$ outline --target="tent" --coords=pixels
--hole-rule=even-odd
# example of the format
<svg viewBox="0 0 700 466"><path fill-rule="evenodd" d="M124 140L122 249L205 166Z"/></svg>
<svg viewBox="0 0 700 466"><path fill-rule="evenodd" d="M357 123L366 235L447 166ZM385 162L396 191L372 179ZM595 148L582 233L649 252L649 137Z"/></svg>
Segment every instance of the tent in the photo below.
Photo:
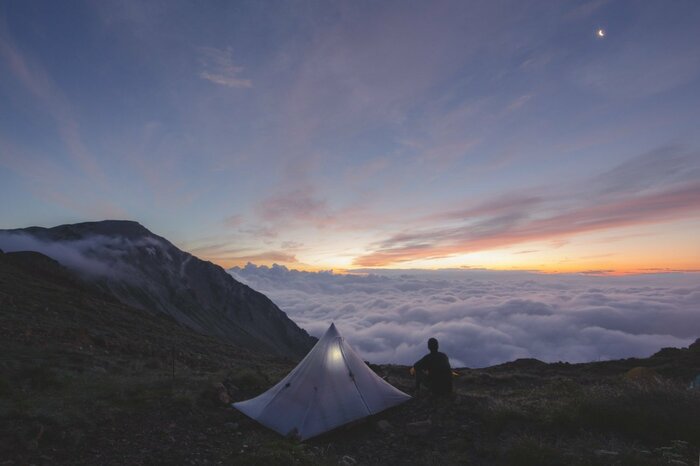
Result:
<svg viewBox="0 0 700 466"><path fill-rule="evenodd" d="M283 379L269 390L252 399L232 404L235 408L269 428L285 436L292 436L305 440L350 422L379 412L409 400L410 396L395 388L374 373L338 332L332 323L329 328L303 360Z"/></svg>

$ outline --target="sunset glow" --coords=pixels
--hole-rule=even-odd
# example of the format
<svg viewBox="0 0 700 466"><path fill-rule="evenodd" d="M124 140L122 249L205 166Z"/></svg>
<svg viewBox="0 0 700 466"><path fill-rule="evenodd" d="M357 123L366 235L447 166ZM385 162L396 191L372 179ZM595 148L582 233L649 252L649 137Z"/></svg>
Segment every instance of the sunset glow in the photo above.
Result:
<svg viewBox="0 0 700 466"><path fill-rule="evenodd" d="M476 268L607 275L700 270L700 54L700 5L690 2L569 2L506 6L485 2L422 2L408 8L401 2L280 3L236 2L219 4L104 2L70 4L10 2L0 8L0 229L113 218L136 220L190 252L227 268L249 262L312 271L327 270Z"/></svg>

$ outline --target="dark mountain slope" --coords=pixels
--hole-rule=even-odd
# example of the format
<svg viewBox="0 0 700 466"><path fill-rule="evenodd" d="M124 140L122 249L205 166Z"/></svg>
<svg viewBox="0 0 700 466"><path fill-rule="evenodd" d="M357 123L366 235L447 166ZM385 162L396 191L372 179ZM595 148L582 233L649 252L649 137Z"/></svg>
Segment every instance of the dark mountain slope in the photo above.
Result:
<svg viewBox="0 0 700 466"><path fill-rule="evenodd" d="M49 360L51 367L64 369L71 366L80 372L95 367L109 367L114 365L114 359L126 358L152 358L163 361L173 360L173 352L177 361L192 363L198 361L198 353L221 358L224 365L257 360L254 352L193 331L183 326L167 315L159 313L146 313L120 302L111 295L86 284L70 271L51 258L35 252L0 253L0 340L1 368L8 369L30 366L42 366ZM266 361L275 360L268 355Z"/></svg>
<svg viewBox="0 0 700 466"><path fill-rule="evenodd" d="M52 228L33 227L13 230L0 230L6 250L26 249L42 252L78 274L85 281L116 297L121 302L143 310L161 312L200 332L219 337L243 347L301 358L316 341L295 324L268 298L234 279L220 267L180 250L167 240L152 233L138 223L129 221L101 221L59 226Z"/></svg>

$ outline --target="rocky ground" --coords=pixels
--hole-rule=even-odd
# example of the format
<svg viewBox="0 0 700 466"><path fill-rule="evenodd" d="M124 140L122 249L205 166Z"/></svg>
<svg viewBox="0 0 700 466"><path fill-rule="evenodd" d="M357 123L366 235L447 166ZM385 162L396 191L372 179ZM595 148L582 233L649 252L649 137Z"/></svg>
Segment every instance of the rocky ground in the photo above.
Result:
<svg viewBox="0 0 700 466"><path fill-rule="evenodd" d="M135 310L83 288L55 265L39 257L9 259L0 255L0 464L331 464L606 465L695 465L700 451L700 391L687 389L688 382L700 371L700 343L685 349L666 349L651 358L583 364L547 364L534 360L521 360L485 369L460 369L455 381L455 395L448 399L434 399L422 393L399 407L302 443L282 438L230 407L230 402L260 394L295 366L294 361L257 354L193 333L172 321ZM412 381L405 366L371 366L397 388L412 394Z"/></svg>

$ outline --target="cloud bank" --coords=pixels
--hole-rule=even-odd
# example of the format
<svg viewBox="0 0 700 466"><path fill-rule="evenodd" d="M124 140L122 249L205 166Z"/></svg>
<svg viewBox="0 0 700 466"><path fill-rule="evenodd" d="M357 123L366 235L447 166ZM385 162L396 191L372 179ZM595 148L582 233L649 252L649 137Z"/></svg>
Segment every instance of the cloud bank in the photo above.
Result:
<svg viewBox="0 0 700 466"><path fill-rule="evenodd" d="M281 266L266 267L249 264L229 271L235 278L266 294L300 326L316 336L320 336L332 320L366 360L377 363L411 364L426 352L426 340L432 336L439 338L441 349L449 355L454 366L482 367L525 357L534 357L548 362L561 361L578 362L639 356L645 357L666 346L686 346L700 335L700 285L697 274L638 275L621 277L573 275L546 275L534 273L478 270L402 271L390 270L370 271L365 275L337 275L330 272L301 272Z"/></svg>

